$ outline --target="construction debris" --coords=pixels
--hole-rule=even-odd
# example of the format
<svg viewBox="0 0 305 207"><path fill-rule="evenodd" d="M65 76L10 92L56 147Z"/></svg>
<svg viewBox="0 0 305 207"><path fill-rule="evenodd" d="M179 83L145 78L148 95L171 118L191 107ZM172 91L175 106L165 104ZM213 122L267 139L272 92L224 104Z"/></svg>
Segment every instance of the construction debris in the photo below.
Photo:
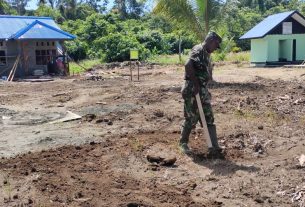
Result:
<svg viewBox="0 0 305 207"><path fill-rule="evenodd" d="M81 119L83 117L81 116L80 116L70 111L67 111L67 113L65 117L54 121L50 122L50 124L54 124L59 123L67 122Z"/></svg>

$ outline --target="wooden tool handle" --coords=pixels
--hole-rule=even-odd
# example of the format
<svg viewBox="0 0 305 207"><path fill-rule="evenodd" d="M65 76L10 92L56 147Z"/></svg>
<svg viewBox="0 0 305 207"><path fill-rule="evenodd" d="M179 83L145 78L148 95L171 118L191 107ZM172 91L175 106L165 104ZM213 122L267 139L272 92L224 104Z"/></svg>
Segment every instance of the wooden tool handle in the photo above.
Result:
<svg viewBox="0 0 305 207"><path fill-rule="evenodd" d="M208 130L206 121L202 105L199 94L198 92L195 97L196 97L197 104L200 116L201 122L203 126L204 136L207 142L208 147L211 148L213 147L210 137L209 132Z"/></svg>

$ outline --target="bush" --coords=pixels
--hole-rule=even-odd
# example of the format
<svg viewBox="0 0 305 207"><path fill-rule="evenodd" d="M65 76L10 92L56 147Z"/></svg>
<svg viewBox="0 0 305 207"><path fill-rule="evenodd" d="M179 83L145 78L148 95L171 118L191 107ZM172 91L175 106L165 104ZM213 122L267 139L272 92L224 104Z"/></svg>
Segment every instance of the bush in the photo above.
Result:
<svg viewBox="0 0 305 207"><path fill-rule="evenodd" d="M234 47L230 50L234 53L237 53L241 51L241 48L235 46L236 47Z"/></svg>
<svg viewBox="0 0 305 207"><path fill-rule="evenodd" d="M65 42L65 45L67 49L67 51L69 55L73 60L78 61L86 58L87 57L86 55L87 51L87 47L86 43L82 42L78 40L76 40L69 42Z"/></svg>
<svg viewBox="0 0 305 207"><path fill-rule="evenodd" d="M100 58L101 58L106 62L111 62L120 61L118 62L126 61L130 59L130 49L138 49L139 51L139 56L140 60L144 60L148 58L151 52L147 49L141 44L138 41L134 36L128 36L118 33L116 34L111 34L105 37L103 37L99 39L94 42L95 47L99 50Z"/></svg>
<svg viewBox="0 0 305 207"><path fill-rule="evenodd" d="M157 31L152 31L154 32L148 32L137 35L137 39L145 48L150 50L151 51L155 50L160 54L165 52L164 41L161 33Z"/></svg>

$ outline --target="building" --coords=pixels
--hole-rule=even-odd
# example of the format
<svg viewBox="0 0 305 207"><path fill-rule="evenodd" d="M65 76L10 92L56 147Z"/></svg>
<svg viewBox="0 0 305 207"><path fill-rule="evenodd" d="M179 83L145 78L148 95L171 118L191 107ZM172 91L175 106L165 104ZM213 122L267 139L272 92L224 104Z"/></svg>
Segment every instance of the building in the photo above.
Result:
<svg viewBox="0 0 305 207"><path fill-rule="evenodd" d="M304 16L297 11L290 11L269 16L246 33L240 39L251 39L251 64L256 66L263 65L274 65L289 64L302 63L305 59L305 20Z"/></svg>
<svg viewBox="0 0 305 207"><path fill-rule="evenodd" d="M0 15L0 77L4 78L8 76L15 64L17 64L16 69L15 77L20 77L36 75L42 75L50 73L67 73L65 53L62 45L65 40L71 40L75 39L75 36L60 29L56 24L52 18L46 17L11 16Z"/></svg>

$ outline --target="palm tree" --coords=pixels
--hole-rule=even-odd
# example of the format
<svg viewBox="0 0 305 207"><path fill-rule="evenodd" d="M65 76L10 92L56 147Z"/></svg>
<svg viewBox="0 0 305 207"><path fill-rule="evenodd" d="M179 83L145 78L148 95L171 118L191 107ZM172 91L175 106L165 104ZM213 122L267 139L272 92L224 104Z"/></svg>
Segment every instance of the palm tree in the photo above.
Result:
<svg viewBox="0 0 305 207"><path fill-rule="evenodd" d="M170 20L177 23L182 26L186 26L193 30L196 35L202 41L209 30L209 9L210 9L208 0L156 0L156 4L153 11L154 13L159 14L166 16Z"/></svg>

